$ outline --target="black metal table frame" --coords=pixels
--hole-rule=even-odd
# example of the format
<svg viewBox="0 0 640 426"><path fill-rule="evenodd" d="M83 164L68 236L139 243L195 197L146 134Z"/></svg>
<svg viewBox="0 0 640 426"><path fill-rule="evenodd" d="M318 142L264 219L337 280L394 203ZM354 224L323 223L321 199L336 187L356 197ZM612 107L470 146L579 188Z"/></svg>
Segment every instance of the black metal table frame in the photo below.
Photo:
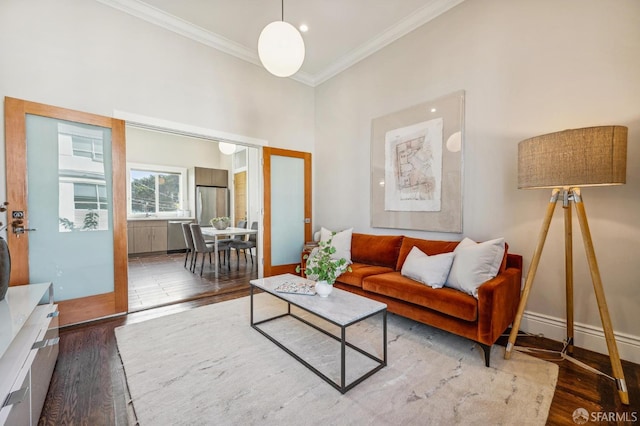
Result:
<svg viewBox="0 0 640 426"><path fill-rule="evenodd" d="M251 327L255 329L310 370L320 377L339 391L344 394L351 389L387 365L387 312L386 308L363 317L344 325L339 324L318 314L270 292L264 291L266 293L287 303L287 312L279 315L256 322L254 322L254 284L250 284L250 319ZM341 384L339 384L321 372L258 326L261 324L281 318L286 316L290 316L300 321L334 339L341 342ZM380 313L383 315L383 360L346 341L346 328L350 326ZM360 353L377 362L378 365L347 385L345 384L346 378L345 366L346 346ZM341 331L341 338L323 329L301 317L291 312L291 304L323 320L340 327Z"/></svg>

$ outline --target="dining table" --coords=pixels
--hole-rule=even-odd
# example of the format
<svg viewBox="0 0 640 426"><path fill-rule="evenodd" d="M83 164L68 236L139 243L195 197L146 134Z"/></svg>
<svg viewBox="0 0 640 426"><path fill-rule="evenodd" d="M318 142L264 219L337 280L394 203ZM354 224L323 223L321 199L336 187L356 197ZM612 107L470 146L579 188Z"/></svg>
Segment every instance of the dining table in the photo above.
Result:
<svg viewBox="0 0 640 426"><path fill-rule="evenodd" d="M235 227L228 227L224 229L218 229L214 227L201 227L203 236L207 239L207 237L213 237L214 247L214 273L217 278L219 274L218 249L218 245L219 237L233 237L238 235L242 235L257 234L258 231L255 229L241 228ZM256 255L258 249L256 244Z"/></svg>

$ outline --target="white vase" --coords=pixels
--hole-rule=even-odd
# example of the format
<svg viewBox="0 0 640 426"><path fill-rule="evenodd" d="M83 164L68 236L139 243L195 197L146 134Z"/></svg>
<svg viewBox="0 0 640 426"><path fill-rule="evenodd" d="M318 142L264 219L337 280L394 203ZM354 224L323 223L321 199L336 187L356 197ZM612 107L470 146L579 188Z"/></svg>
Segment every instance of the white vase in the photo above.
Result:
<svg viewBox="0 0 640 426"><path fill-rule="evenodd" d="M328 297L330 293L331 293L333 289L333 285L329 284L325 281L321 281L317 281L315 287L317 294L321 297Z"/></svg>

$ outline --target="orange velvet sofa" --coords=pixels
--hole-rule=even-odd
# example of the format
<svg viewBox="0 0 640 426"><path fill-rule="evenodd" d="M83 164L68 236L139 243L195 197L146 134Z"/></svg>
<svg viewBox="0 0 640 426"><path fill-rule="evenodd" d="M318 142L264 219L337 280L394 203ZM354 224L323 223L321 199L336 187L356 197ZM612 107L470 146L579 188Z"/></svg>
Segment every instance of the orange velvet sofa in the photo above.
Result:
<svg viewBox="0 0 640 426"><path fill-rule="evenodd" d="M384 236L353 233L351 251L351 271L343 273L336 281L334 286L387 304L388 311L447 331L470 339L479 343L484 352L486 367L490 365L490 348L513 321L520 301L520 286L522 274L522 256L505 252L504 258L497 276L481 285L478 290L478 298L455 289L446 287L435 289L401 275L402 265L414 245L429 256L453 251L459 242L428 240L399 236Z"/></svg>

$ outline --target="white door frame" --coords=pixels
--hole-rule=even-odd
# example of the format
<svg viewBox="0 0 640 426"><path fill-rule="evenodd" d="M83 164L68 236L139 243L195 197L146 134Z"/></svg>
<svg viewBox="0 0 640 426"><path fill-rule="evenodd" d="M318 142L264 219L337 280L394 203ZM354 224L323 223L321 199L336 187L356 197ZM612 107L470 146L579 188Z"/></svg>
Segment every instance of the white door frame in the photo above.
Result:
<svg viewBox="0 0 640 426"><path fill-rule="evenodd" d="M113 117L125 121L126 125L164 132L171 133L219 142L224 142L256 148L258 149L259 166L262 168L262 161L263 155L262 148L269 145L267 140L229 133L217 130L157 118L118 110L114 110ZM258 169L259 189L259 210L261 213L258 220L259 224L258 229L258 256L256 260L258 263L258 276L263 278L264 274L263 264L264 242L263 234L264 230L263 222L264 206L264 192L263 171Z"/></svg>

